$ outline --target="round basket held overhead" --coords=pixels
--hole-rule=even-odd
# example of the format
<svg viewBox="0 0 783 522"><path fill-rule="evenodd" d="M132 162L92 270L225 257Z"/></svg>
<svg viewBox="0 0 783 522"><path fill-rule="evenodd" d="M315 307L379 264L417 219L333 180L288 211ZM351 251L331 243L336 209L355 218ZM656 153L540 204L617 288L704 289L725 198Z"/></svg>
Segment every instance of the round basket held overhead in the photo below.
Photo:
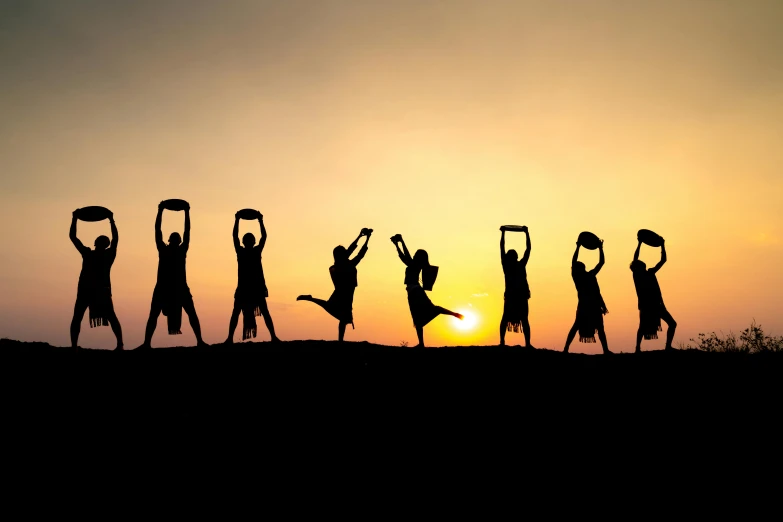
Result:
<svg viewBox="0 0 783 522"><path fill-rule="evenodd" d="M110 210L101 206L89 206L87 207L80 208L75 211L75 215L77 219L87 222L95 222L110 218L112 214Z"/></svg>
<svg viewBox="0 0 783 522"><path fill-rule="evenodd" d="M254 220L258 218L261 213L257 210L249 208L245 208L237 212L237 216L241 219L250 220Z"/></svg>
<svg viewBox="0 0 783 522"><path fill-rule="evenodd" d="M580 233L577 241L579 245L589 250L594 250L600 247L601 242L599 238L594 234L585 230L584 232Z"/></svg>
<svg viewBox="0 0 783 522"><path fill-rule="evenodd" d="M190 207L188 202L184 200L180 199L169 199L161 202L161 207L166 210L173 211L183 211L189 209Z"/></svg>
<svg viewBox="0 0 783 522"><path fill-rule="evenodd" d="M501 230L510 232L513 231L525 231L527 227L526 226L514 225L503 225L502 227L501 225Z"/></svg>
<svg viewBox="0 0 783 522"><path fill-rule="evenodd" d="M637 239L641 242L649 246L654 247L659 247L663 245L663 238L659 235L651 230L645 229L640 229L637 234Z"/></svg>

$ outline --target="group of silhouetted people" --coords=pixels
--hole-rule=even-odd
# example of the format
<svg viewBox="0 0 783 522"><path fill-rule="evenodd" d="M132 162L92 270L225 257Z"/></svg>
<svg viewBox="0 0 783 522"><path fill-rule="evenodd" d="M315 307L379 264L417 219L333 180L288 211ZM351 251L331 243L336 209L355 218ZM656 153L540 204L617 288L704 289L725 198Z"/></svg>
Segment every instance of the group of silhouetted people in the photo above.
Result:
<svg viewBox="0 0 783 522"><path fill-rule="evenodd" d="M112 304L110 272L117 253L118 233L112 213L103 207L88 207L74 211L69 236L83 259L70 333L72 346L77 349L81 320L89 308L90 327L110 325L117 339L117 350L123 350L122 331ZM182 200L167 200L159 203L155 226L155 238L159 259L157 276L143 343L138 349L149 349L160 313L166 315L169 334L181 334L182 310L186 312L199 346L205 345L186 275L186 259L190 241L190 206ZM237 259L238 277L226 344L232 343L241 313L243 319L242 341L257 336L256 317L262 316L273 342L279 342L266 301L268 294L262 264L262 253L268 237L262 214L256 210L245 209L236 213L232 236ZM584 231L577 241L571 264L571 274L577 291L578 301L575 320L567 336L563 352L567 352L578 332L580 342L594 343L597 334L604 353L610 355L602 318L608 312L596 277L605 263L602 239ZM640 230L638 246L630 266L637 294L640 319L635 350L640 353L642 339L656 339L663 319L668 326L665 350L671 350L676 323L665 307L656 274L667 260L664 239L649 231ZM526 270L531 251L530 235L527 226L502 226L500 243L501 263L505 280L504 304L500 327L500 345L505 345L506 332L524 332L525 346L532 348L528 301L531 295ZM307 294L298 296L297 301L309 301L317 304L338 320L338 340L343 341L347 324L354 326L353 301L358 282L357 266L367 253L372 230L365 227L348 247L338 246L333 249L334 264L328 269L335 289L326 301ZM417 347L424 347L424 327L439 315L450 315L462 320L462 315L433 304L426 292L432 290L440 268L430 264L428 253L420 248L412 257L400 233L390 237L405 268L404 280L411 317L418 337ZM76 235L77 219L90 220L109 219L112 238L101 235L95 241L94 251L83 245ZM161 226L163 213L165 209L185 211L184 235L174 232L164 244ZM650 269L638 258L644 236L649 244L661 247L661 261ZM506 231L519 231L525 233L526 247L521 260L515 250L505 250ZM261 235L257 245L255 235L248 233L239 239L239 219L258 220ZM599 263L589 271L578 258L582 246L599 251ZM356 255L351 257L363 237L365 241Z"/></svg>

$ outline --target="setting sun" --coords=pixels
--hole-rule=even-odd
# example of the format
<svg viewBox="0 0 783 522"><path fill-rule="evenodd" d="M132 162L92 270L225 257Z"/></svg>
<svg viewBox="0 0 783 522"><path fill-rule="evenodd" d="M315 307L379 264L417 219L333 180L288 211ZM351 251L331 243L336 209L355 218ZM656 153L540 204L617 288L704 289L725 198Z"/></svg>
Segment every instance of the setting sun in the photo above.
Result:
<svg viewBox="0 0 783 522"><path fill-rule="evenodd" d="M472 310L466 309L460 309L456 311L464 316L462 320L456 318L452 318L454 326L459 330L464 331L469 331L474 329L478 323L478 319L476 314Z"/></svg>

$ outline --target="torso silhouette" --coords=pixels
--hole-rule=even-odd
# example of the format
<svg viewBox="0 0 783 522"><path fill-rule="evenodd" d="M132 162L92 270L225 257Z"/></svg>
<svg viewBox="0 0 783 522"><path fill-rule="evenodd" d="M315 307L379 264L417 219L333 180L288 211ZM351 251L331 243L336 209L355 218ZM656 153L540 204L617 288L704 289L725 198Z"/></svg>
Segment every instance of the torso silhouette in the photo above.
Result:
<svg viewBox="0 0 783 522"><path fill-rule="evenodd" d="M504 260L502 264L505 278L505 283L506 293L517 294L522 294L529 298L530 293L526 272L526 266L519 261L506 261Z"/></svg>
<svg viewBox="0 0 783 522"><path fill-rule="evenodd" d="M662 295L656 274L648 270L633 272L633 277L638 299L638 308L640 309L651 306L662 305L663 303Z"/></svg>
<svg viewBox="0 0 783 522"><path fill-rule="evenodd" d="M358 286L357 269L353 263L349 261L345 261L338 264L332 265L329 269L331 278L333 282L335 289L352 289Z"/></svg>
<svg viewBox="0 0 783 522"><path fill-rule="evenodd" d="M251 248L243 247L238 248L236 252L238 265L238 287L254 287L265 286L265 282L261 260L262 249L259 245Z"/></svg>
<svg viewBox="0 0 783 522"><path fill-rule="evenodd" d="M111 288L110 277L110 271L116 256L116 251L113 247L97 251L86 248L81 253L83 260L82 269L80 274L78 286L79 290L86 290L96 288Z"/></svg>
<svg viewBox="0 0 783 522"><path fill-rule="evenodd" d="M407 266L405 272L405 277L404 284L411 286L421 286L419 276L421 269L420 267L412 266Z"/></svg>
<svg viewBox="0 0 783 522"><path fill-rule="evenodd" d="M166 245L165 247L159 249L158 283L174 289L182 289L187 288L186 273L186 261L187 249L182 247L181 245L175 246Z"/></svg>
<svg viewBox="0 0 783 522"><path fill-rule="evenodd" d="M582 271L572 270L572 275L578 294L578 298L580 302L587 304L593 301L598 301L600 298L600 289L598 284L596 275L586 271Z"/></svg>

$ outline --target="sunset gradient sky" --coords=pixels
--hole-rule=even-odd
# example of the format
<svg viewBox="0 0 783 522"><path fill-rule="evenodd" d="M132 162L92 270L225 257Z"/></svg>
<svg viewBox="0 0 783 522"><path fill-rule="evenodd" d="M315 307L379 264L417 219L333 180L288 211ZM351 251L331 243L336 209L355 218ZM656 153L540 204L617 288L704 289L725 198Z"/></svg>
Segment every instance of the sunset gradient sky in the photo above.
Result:
<svg viewBox="0 0 783 522"><path fill-rule="evenodd" d="M578 233L588 229L605 240L606 264L598 279L610 313L605 318L609 347L615 351L632 351L638 315L630 264L639 228L651 228L666 238L669 261L658 275L665 301L679 324L675 345L705 331L739 331L755 319L770 333L783 334L783 30L783 2L775 0L307 1L0 1L0 239L0 337L66 345L81 260L67 237L73 209L98 204L114 211L121 238L112 276L115 306L129 347L140 345L156 275L154 220L159 200L182 197L191 203L193 228L187 275L207 343L225 339L237 277L231 234L235 210L246 207L261 209L270 236L263 257L272 314L281 339L336 339L337 321L313 304L294 301L303 292L327 299L332 289L328 271L334 245L347 245L363 226L375 229L368 255L360 265L354 309L356 327L345 338L394 345L417 342L403 286L404 269L388 237L400 232L411 249L425 248L440 272L431 300L450 309L472 311L479 321L471 331L457 330L453 318L437 317L425 330L427 345L496 344L503 301L503 277L498 250L500 224L529 225L533 248L528 268L533 345L561 350L578 302L568 267ZM88 347L114 347L110 328L90 329L85 319L79 344ZM162 316L152 346L194 344L194 336L186 323L181 336L167 336ZM79 237L88 245L109 227L106 222L79 225ZM181 228L182 214L167 213L163 235ZM596 353L601 345L574 344L571 351ZM510 235L508 248L524 249L523 235ZM658 251L645 246L642 259L657 263ZM522 334L508 334L507 343L523 344ZM661 340L644 342L643 349L663 348ZM582 255L588 265L597 261L596 251ZM258 341L269 339L261 324Z"/></svg>

